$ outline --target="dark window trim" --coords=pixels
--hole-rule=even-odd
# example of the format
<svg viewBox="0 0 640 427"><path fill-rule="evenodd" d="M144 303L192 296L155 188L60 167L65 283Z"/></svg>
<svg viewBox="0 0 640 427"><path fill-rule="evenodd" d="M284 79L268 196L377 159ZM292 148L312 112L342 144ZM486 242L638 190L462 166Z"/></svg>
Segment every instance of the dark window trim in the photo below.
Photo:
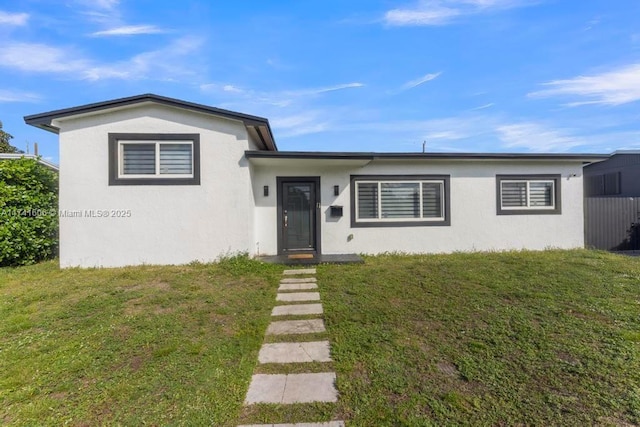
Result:
<svg viewBox="0 0 640 427"><path fill-rule="evenodd" d="M351 228L368 228L391 227L411 227L434 226L451 226L450 205L450 175L350 175L350 181L351 223ZM413 180L417 181L434 180L439 180L444 182L444 220L440 221L414 221L380 222L356 222L356 187L355 183L358 181L368 181L366 180L381 181L394 181Z"/></svg>
<svg viewBox="0 0 640 427"><path fill-rule="evenodd" d="M282 192L283 183L298 182L313 182L315 186L315 202L316 206L315 211L315 250L311 251L317 255L321 254L321 222L320 217L321 193L320 180L322 179L318 176L305 176L301 177L297 176L277 176L276 179L277 201L277 247L278 255L283 255L287 253L283 247L283 190Z"/></svg>
<svg viewBox="0 0 640 427"><path fill-rule="evenodd" d="M496 199L497 215L558 215L562 213L561 206L561 174L532 174L530 175L496 175ZM503 209L501 203L501 182L504 180L524 180L528 181L535 180L550 180L554 181L554 209Z"/></svg>
<svg viewBox="0 0 640 427"><path fill-rule="evenodd" d="M147 133L108 133L109 155L109 186L122 185L200 185L200 134L181 134L165 133L161 134ZM152 177L138 178L122 178L118 176L118 167L119 163L118 152L118 143L120 140L133 141L192 141L193 145L193 177L189 178Z"/></svg>

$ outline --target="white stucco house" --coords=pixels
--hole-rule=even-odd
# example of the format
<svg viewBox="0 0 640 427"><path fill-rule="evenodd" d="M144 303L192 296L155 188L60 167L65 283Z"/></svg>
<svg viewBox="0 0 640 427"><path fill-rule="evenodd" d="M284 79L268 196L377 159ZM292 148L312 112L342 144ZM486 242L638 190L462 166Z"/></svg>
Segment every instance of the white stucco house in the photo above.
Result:
<svg viewBox="0 0 640 427"><path fill-rule="evenodd" d="M427 253L480 250L575 248L584 246L583 193L583 164L603 160L608 156L589 154L548 154L279 152L267 119L155 95L148 94L26 116L26 123L60 135L60 263L62 267L124 266L142 264L181 264L196 261L211 262L228 253L247 252L251 255L306 255L389 252Z"/></svg>

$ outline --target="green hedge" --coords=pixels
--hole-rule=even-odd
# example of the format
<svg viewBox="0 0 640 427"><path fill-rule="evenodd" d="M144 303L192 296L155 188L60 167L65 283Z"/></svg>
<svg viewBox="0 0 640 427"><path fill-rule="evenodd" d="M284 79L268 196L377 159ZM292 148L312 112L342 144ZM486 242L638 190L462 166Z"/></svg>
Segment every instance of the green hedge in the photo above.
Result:
<svg viewBox="0 0 640 427"><path fill-rule="evenodd" d="M0 160L0 266L11 266L32 264L56 256L58 247L58 174L34 159L22 158L15 160Z"/></svg>

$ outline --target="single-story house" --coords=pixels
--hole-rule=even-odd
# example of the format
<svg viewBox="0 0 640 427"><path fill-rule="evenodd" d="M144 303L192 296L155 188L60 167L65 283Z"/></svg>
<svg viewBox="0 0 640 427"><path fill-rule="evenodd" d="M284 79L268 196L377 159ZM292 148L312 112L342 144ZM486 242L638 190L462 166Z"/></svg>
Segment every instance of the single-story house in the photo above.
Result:
<svg viewBox="0 0 640 427"><path fill-rule="evenodd" d="M268 119L150 94L146 94L27 116L25 122L60 135L60 263L62 267L123 266L141 264L176 264L214 261L222 255L243 252L253 255L280 255L402 252L425 253L483 250L573 248L584 247L583 186L583 164L606 159L605 155L583 154L294 152L278 150Z"/></svg>

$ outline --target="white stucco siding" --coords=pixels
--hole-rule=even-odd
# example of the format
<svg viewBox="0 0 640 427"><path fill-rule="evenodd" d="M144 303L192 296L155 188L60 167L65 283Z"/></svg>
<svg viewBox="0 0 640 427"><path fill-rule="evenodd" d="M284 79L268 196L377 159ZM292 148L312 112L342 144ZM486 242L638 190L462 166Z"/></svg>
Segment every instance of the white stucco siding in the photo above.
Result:
<svg viewBox="0 0 640 427"><path fill-rule="evenodd" d="M321 176L321 244L323 253L378 253L392 251L415 253L432 253L481 250L568 248L583 247L582 166L577 162L467 161L435 161L428 163L375 161L366 166L357 168L336 166L298 167L291 161L291 166L272 169L265 166L256 166L254 174L254 192L266 185L270 187L270 197L257 196L255 224L257 244L264 255L277 253L276 208L276 176ZM350 175L450 175L451 226L384 227L351 227ZM496 215L496 178L498 174L528 175L533 174L561 174L561 215ZM344 216L338 219L329 217L329 205L343 205ZM333 196L333 185L340 185L340 196Z"/></svg>
<svg viewBox="0 0 640 427"><path fill-rule="evenodd" d="M60 262L62 267L120 266L142 264L180 264L195 261L213 261L222 254L243 251L253 252L253 197L248 164L242 155L249 145L246 129L241 122L155 105L149 105L57 122L60 129L60 233ZM108 156L108 135L114 133L195 133L200 135L201 185L109 185ZM110 215L106 218L90 218L85 213L90 211L106 210ZM115 211L130 212L130 217L111 217ZM65 213L71 213L81 211L80 217L64 217Z"/></svg>

